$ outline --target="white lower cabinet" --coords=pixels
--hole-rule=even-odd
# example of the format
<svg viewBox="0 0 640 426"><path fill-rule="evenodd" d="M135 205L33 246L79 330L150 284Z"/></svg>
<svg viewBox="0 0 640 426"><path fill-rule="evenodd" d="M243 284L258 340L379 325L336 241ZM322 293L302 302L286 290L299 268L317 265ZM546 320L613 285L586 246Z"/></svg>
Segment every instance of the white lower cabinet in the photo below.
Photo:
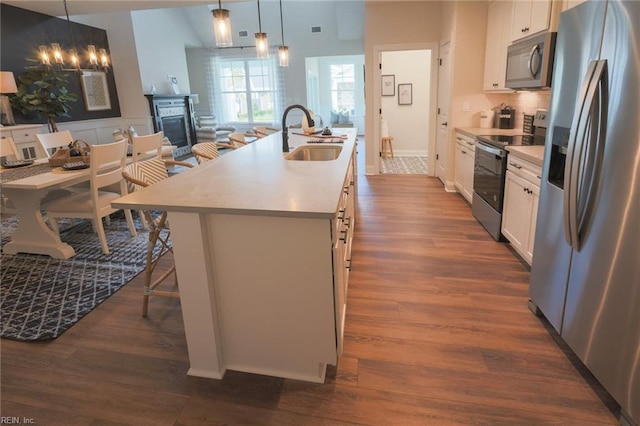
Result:
<svg viewBox="0 0 640 426"><path fill-rule="evenodd" d="M522 159L515 157L510 154L505 182L504 203L502 222L502 233L508 239L512 246L523 258L530 265L532 260L540 185L541 167Z"/></svg>
<svg viewBox="0 0 640 426"><path fill-rule="evenodd" d="M465 135L460 133L456 133L455 175L454 176L454 180L456 188L470 204L472 202L473 190L474 163L475 157L475 143L474 139Z"/></svg>
<svg viewBox="0 0 640 426"><path fill-rule="evenodd" d="M355 156L354 156L349 167L345 180L343 188L343 193L334 222L332 239L333 245L332 251L333 259L333 266L335 306L336 340L338 356L342 355L348 284L349 280L349 272L351 268L351 250L355 221L355 199L356 195L355 176Z"/></svg>

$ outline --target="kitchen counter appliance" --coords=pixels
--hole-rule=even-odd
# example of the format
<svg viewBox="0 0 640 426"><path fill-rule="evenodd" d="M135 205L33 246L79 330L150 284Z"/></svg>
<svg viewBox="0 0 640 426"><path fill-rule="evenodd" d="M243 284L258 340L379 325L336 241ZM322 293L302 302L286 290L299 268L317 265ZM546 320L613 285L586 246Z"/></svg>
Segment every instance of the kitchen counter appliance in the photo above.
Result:
<svg viewBox="0 0 640 426"><path fill-rule="evenodd" d="M472 213L496 241L502 241L501 227L503 203L504 188L507 165L507 152L505 146L510 145L545 145L547 111L539 110L534 121L535 130L533 135L482 135L476 136L476 147L474 165L474 175Z"/></svg>
<svg viewBox="0 0 640 426"><path fill-rule="evenodd" d="M592 1L581 4L562 13L559 24L555 75L550 104L552 108L544 160L530 284L531 308L537 313L541 311L568 346L618 403L621 409L620 425L640 425L640 116L640 65L637 42L640 38L640 2L611 0L607 2Z"/></svg>

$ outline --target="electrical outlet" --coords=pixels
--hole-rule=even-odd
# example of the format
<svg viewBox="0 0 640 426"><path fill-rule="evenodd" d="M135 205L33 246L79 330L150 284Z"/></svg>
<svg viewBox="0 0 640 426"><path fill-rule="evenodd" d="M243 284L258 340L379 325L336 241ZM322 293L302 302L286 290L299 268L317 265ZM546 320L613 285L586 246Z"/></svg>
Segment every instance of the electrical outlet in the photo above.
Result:
<svg viewBox="0 0 640 426"><path fill-rule="evenodd" d="M465 112L471 111L470 110L470 103L468 101L464 101L462 106L462 110Z"/></svg>

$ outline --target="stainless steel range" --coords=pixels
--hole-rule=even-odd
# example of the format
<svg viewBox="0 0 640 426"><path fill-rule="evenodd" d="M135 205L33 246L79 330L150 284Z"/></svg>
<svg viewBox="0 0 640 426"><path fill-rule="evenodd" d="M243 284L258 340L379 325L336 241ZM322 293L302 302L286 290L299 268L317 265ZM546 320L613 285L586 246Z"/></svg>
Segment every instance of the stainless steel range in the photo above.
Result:
<svg viewBox="0 0 640 426"><path fill-rule="evenodd" d="M507 153L506 146L523 145L544 145L546 133L546 111L541 110L536 113L534 120L535 129L533 135L484 135L476 136L476 151L475 155L472 212L476 218L496 241L504 241L501 230L504 188L507 165Z"/></svg>

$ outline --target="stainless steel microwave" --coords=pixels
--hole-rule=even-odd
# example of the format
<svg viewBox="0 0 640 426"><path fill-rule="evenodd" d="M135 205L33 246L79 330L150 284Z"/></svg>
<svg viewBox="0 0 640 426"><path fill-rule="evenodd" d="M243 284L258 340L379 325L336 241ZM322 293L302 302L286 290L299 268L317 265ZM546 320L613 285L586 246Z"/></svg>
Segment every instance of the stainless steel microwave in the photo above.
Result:
<svg viewBox="0 0 640 426"><path fill-rule="evenodd" d="M513 89L522 89L526 90L550 88L551 84L555 50L556 32L546 32L513 43L508 48L507 56L506 87Z"/></svg>

